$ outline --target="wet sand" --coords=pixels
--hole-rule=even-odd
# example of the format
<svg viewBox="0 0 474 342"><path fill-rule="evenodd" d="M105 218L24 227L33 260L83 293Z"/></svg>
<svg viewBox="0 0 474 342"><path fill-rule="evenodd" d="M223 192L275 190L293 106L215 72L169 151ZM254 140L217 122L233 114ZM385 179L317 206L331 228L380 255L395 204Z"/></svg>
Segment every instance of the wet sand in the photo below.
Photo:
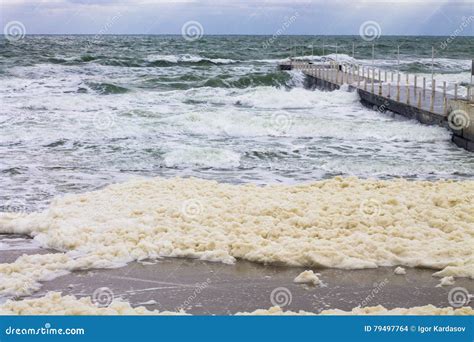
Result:
<svg viewBox="0 0 474 342"><path fill-rule="evenodd" d="M470 293L474 293L474 281L464 278L458 278L453 286L436 287L440 279L432 276L433 270L406 268L406 275L394 275L392 266L361 270L313 269L321 275L324 286L311 286L293 283L293 279L305 269L285 266L267 266L244 261L239 261L233 265L186 259L167 258L151 262L133 262L122 268L81 271L72 273L44 283L39 292L34 293L32 297L39 297L50 291L56 291L77 296L92 296L97 289L107 287L112 291L114 298L120 298L129 302L134 306L143 305L148 309L171 310L182 308L192 314L230 314L270 307L277 303L282 304L285 310L319 312L324 309L335 308L346 310L359 306L374 306L380 304L388 308L420 306L430 304L440 307L449 306L448 293L451 288L458 286L466 288ZM0 250L0 262L13 262L19 255L52 252L44 249L14 249L12 250ZM0 242L9 239L20 236L0 235Z"/></svg>

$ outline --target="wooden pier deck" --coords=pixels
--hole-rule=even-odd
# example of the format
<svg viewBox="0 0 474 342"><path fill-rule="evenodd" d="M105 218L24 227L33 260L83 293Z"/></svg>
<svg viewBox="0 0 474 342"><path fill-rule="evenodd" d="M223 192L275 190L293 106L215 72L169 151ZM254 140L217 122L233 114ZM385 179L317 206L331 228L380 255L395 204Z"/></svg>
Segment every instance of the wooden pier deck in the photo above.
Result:
<svg viewBox="0 0 474 342"><path fill-rule="evenodd" d="M423 124L438 125L454 131L454 134L460 135L461 140L453 138L454 142L460 146L469 150L474 150L474 137L472 133L464 134L462 130L467 129L470 133L474 126L474 119L469 121L469 114L465 114L472 127L463 127L460 132L456 132L450 124L450 113L458 106L452 106L453 102L463 101L468 104L471 114L474 103L469 101L469 89L466 97L458 96L457 85L453 95L446 92L446 83L436 86L436 80L427 79L420 77L364 66L339 64L334 62L314 64L306 61L291 61L279 65L280 70L300 70L306 75L305 86L309 88L317 88L325 90L339 89L342 85L347 85L349 90L357 91L363 103L381 112L390 111L417 120Z"/></svg>

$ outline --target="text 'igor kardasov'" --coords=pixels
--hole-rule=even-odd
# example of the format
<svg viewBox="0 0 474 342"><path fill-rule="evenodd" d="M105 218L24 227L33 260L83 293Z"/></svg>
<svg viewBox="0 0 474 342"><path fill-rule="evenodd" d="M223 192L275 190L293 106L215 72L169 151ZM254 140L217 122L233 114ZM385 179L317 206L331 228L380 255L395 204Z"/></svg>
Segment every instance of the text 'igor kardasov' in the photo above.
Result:
<svg viewBox="0 0 474 342"><path fill-rule="evenodd" d="M435 332L433 333L440 332L456 333L459 332L465 332L466 328L467 327L455 326L418 326L418 332L422 333L426 333Z"/></svg>

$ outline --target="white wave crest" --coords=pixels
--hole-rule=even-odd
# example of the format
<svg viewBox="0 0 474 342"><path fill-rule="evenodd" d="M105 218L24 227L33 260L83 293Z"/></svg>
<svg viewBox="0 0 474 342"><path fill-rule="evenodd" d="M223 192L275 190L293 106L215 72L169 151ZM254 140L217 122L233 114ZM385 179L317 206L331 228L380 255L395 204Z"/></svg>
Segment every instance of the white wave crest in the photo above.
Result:
<svg viewBox="0 0 474 342"><path fill-rule="evenodd" d="M189 63L197 63L203 61L207 61L216 64L231 64L239 62L233 59L217 58L208 58L197 55L184 54L182 55L169 55L153 54L147 56L146 60L150 62L162 61L172 63L180 63L184 62Z"/></svg>
<svg viewBox="0 0 474 342"><path fill-rule="evenodd" d="M203 167L221 168L225 169L238 167L240 162L240 154L229 150L224 149L199 147L185 147L183 148L177 148L169 152L164 155L164 162L167 167L192 167L196 166Z"/></svg>

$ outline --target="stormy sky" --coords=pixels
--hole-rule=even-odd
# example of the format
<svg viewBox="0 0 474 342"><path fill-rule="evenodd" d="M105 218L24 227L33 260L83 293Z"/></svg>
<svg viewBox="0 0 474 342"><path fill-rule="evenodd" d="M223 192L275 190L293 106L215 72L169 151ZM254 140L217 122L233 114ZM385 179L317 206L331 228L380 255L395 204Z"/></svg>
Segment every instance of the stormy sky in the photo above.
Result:
<svg viewBox="0 0 474 342"><path fill-rule="evenodd" d="M380 27L382 35L452 35L466 19L474 15L474 0L454 0L448 1L420 0L416 1L404 0L357 0L353 1L347 0L290 0L244 1L179 0L175 1L153 0L42 0L38 1L22 0L1 0L1 24L3 28L10 22L19 20L25 27L28 34L180 34L184 24L189 21L198 22L206 34L273 34L292 18L296 18L285 29L285 34L336 35L352 34L357 35L362 24L368 21L377 23ZM468 27L464 27L458 35L474 35L473 19Z"/></svg>

